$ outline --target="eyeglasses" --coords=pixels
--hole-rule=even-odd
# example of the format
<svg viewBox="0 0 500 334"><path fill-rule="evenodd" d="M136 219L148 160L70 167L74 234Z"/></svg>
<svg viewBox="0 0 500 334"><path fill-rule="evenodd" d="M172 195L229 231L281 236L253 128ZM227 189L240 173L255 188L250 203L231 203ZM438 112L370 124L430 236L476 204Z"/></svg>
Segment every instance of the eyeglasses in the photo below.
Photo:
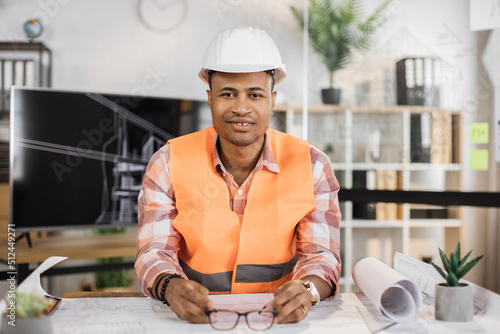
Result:
<svg viewBox="0 0 500 334"><path fill-rule="evenodd" d="M209 320L210 325L215 329L221 331L234 329L239 321L240 316L244 316L247 324L250 329L260 331L266 330L272 327L277 315L277 311L271 310L259 310L242 313L236 311L226 310L208 310L206 314Z"/></svg>

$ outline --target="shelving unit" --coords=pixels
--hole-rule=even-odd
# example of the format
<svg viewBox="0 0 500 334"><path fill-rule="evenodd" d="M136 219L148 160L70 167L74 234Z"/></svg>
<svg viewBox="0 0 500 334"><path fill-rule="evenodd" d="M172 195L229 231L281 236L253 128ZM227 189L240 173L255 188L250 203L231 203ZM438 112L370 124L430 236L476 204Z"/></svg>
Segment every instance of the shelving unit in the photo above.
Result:
<svg viewBox="0 0 500 334"><path fill-rule="evenodd" d="M45 87L51 87L52 81L52 52L46 45L40 42L8 41L0 41L0 183L7 183L9 174L8 169L9 154L10 110L10 93L12 86Z"/></svg>
<svg viewBox="0 0 500 334"><path fill-rule="evenodd" d="M329 155L335 172L343 188L353 188L353 175L354 171L396 171L399 179L398 190L415 190L412 181L412 176L418 173L435 172L442 174L444 178L445 189L424 189L428 190L444 190L450 186L450 182L446 185L450 173L454 181L451 188L460 189L461 162L453 160L459 159L459 123L455 123L456 131L450 131L455 142L451 142L452 138L446 138L448 147L441 146L437 149L446 149L449 155L445 160L450 163L432 163L412 162L411 139L411 115L428 113L430 115L449 114L460 122L460 112L418 106L372 107L345 107L329 105L309 106L309 142ZM341 203L342 219L341 225L342 233L341 245L343 266L341 283L343 292L351 292L355 285L352 279L352 268L360 258L371 256L377 257L391 265L394 252L399 251L408 255L420 252L432 257L436 256L437 246L444 248L446 228L459 229L462 225L459 212L453 212L457 216L444 219L412 219L410 215L411 204L402 204L398 212L398 219L386 219L378 220L353 218L353 203L349 201ZM276 120L273 125L277 129L296 135L300 124L295 124L302 118L295 114L303 112L300 106L278 106L274 109ZM367 154L367 150L373 148L369 137L359 138L367 133L368 126L378 132L379 147L375 148L377 159L369 160L373 155ZM412 244L422 242L422 238L431 238L432 247L424 250L414 250ZM328 145L336 147L335 154L327 153ZM372 124L369 117L376 117L377 124ZM320 117L317 122L311 121L316 117ZM431 133L434 129L426 129Z"/></svg>

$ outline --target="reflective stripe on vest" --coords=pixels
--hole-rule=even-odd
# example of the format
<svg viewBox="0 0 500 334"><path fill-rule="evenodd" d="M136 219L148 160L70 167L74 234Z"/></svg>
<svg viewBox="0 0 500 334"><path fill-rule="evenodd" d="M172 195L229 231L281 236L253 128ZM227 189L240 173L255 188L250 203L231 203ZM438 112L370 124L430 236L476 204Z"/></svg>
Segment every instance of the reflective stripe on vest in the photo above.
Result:
<svg viewBox="0 0 500 334"><path fill-rule="evenodd" d="M187 276L205 285L213 292L249 293L272 292L286 281L291 279L292 271L296 260L295 231L297 223L314 208L314 192L309 145L303 140L269 129L267 133L270 138L273 152L281 172L275 173L263 168L254 175L247 199L244 216L241 222L235 212L231 211L229 191L225 182L215 169L213 163L214 138L215 134L212 126L204 130L170 140L170 175L176 199L177 217L173 220L173 225L181 235L178 257Z"/></svg>
<svg viewBox="0 0 500 334"><path fill-rule="evenodd" d="M297 261L296 256L294 256L289 262L270 265L237 265L237 274L235 280L236 283L259 283L275 281L281 279L291 273ZM186 275L191 279L200 283L213 292L230 292L231 290L232 272L224 272L220 273L204 274L193 269L180 259L180 264Z"/></svg>

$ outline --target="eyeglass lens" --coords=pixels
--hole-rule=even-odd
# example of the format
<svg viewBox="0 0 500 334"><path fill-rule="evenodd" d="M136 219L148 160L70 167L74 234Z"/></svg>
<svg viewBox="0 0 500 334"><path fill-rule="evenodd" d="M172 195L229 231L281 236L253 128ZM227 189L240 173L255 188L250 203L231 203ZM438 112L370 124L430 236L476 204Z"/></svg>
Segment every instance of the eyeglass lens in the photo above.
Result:
<svg viewBox="0 0 500 334"><path fill-rule="evenodd" d="M240 314L236 312L232 311L217 310L210 313L209 318L210 323L214 329L221 330L229 330L235 328L238 322ZM269 311L253 311L246 314L246 320L248 327L254 330L265 330L269 329L272 325L275 317L273 312Z"/></svg>
<svg viewBox="0 0 500 334"><path fill-rule="evenodd" d="M264 330L268 329L272 326L275 317L273 312L265 311L255 311L248 313L246 319L248 327L249 327L254 330Z"/></svg>

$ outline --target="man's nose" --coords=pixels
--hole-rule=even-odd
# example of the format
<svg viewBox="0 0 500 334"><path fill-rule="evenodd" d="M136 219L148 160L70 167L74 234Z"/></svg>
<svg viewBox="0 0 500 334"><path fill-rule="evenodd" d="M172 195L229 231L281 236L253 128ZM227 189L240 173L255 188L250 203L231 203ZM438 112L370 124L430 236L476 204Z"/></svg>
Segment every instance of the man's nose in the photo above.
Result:
<svg viewBox="0 0 500 334"><path fill-rule="evenodd" d="M239 114L245 114L251 111L251 109L248 98L245 98L247 97L239 95L235 100L232 111Z"/></svg>

